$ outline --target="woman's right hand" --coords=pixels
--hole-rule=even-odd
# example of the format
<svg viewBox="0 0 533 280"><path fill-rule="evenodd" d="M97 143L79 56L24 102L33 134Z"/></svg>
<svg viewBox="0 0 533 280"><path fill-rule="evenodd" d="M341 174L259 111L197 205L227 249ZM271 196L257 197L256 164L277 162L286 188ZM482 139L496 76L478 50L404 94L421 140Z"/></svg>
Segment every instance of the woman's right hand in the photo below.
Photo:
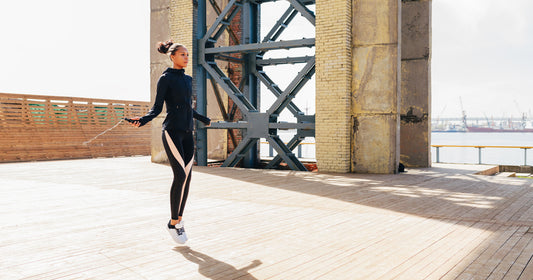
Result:
<svg viewBox="0 0 533 280"><path fill-rule="evenodd" d="M140 117L136 117L129 119L133 121L134 122L130 122L131 125L135 127L140 127L141 124L139 120L140 120Z"/></svg>

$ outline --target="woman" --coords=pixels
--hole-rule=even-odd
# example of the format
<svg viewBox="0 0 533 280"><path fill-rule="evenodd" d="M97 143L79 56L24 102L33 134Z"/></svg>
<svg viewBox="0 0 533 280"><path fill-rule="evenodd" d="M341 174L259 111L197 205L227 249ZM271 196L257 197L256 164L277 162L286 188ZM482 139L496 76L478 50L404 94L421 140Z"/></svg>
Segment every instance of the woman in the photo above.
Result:
<svg viewBox="0 0 533 280"><path fill-rule="evenodd" d="M193 118L202 121L206 126L210 126L210 119L197 113L192 107L192 77L184 74L184 69L188 63L189 54L187 48L170 40L164 43L160 42L158 48L159 53L168 54L173 64L173 68L167 68L160 77L157 86L157 92L155 102L150 111L143 117L132 118L130 122L136 127L143 126L161 113L164 102L166 104L167 114L162 126L163 130L162 137L165 150L174 174L174 179L172 183L170 194L171 218L167 226L169 233L177 243L184 244L187 240L182 219L183 212L188 194L191 177L191 170L194 160Z"/></svg>

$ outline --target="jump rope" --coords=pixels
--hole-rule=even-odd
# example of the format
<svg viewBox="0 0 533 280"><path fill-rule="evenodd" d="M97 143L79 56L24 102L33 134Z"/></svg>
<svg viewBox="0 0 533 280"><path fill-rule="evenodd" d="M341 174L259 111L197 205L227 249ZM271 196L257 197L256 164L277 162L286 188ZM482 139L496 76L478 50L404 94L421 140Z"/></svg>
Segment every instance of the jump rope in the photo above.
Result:
<svg viewBox="0 0 533 280"><path fill-rule="evenodd" d="M120 119L116 124L109 128L105 130L91 139L82 143L85 147L86 146L90 143L95 140L99 137L112 130L118 126L124 121L126 121L132 123L136 121L128 118L123 118L125 119Z"/></svg>

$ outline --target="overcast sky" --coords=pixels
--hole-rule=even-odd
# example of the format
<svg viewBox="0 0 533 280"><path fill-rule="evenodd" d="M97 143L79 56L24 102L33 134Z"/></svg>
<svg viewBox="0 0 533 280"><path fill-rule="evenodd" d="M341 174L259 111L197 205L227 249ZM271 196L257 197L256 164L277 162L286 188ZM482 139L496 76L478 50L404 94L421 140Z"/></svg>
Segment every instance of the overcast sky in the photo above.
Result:
<svg viewBox="0 0 533 280"><path fill-rule="evenodd" d="M150 9L149 0L93 0L89 1L69 0L0 0L0 92L85 97L149 101L149 17Z"/></svg>
<svg viewBox="0 0 533 280"><path fill-rule="evenodd" d="M463 106L469 116L519 117L520 111L529 113L533 108L533 18L530 13L533 9L533 0L433 0L432 106L432 116L460 116L461 108L460 99L462 99Z"/></svg>
<svg viewBox="0 0 533 280"><path fill-rule="evenodd" d="M134 100L149 101L149 0L100 0L84 1L62 0L41 0L9 1L0 1L0 92ZM533 18L530 14L533 9L533 0L433 0L432 117L461 117L461 99L468 116L518 117L521 112L532 112L533 104Z"/></svg>

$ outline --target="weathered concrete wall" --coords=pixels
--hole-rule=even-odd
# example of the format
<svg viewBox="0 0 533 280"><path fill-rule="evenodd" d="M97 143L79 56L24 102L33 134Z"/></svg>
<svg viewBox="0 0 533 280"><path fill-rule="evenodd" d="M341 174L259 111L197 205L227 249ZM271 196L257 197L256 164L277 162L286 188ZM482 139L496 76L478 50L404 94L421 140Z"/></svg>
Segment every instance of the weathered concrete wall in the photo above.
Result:
<svg viewBox="0 0 533 280"><path fill-rule="evenodd" d="M350 113L351 97L351 76L352 72L351 63L351 45L352 5L351 0L316 0L316 119L316 154L318 169L324 172L350 172L350 146L352 130Z"/></svg>
<svg viewBox="0 0 533 280"><path fill-rule="evenodd" d="M322 171L372 173L396 173L400 159L408 166L426 167L431 165L430 141L430 108L431 94L430 90L431 16L431 0L335 0L331 1L317 1L316 53L317 61L317 116L316 133L318 169ZM350 86L345 86L348 78ZM346 62L346 56L351 60ZM346 148L348 138L350 142Z"/></svg>
<svg viewBox="0 0 533 280"><path fill-rule="evenodd" d="M316 59L317 63L316 74L317 88L316 97L316 122L317 164L320 171L333 172L386 173L396 173L399 161L399 143L400 61L400 0L336 0L332 1L317 1L316 12Z"/></svg>
<svg viewBox="0 0 533 280"><path fill-rule="evenodd" d="M399 0L353 0L353 22L352 29L353 35L352 48L352 102L351 111L353 122L352 148L351 153L351 171L361 173L396 173L399 161L399 139L400 65L400 12L401 8Z"/></svg>
<svg viewBox="0 0 533 280"><path fill-rule="evenodd" d="M164 41L171 37L170 32L170 23L169 19L170 15L170 0L151 0L150 29L150 84L151 104L155 99L157 82L161 74L166 68L171 66L171 63L168 57L157 52L156 45L159 41ZM165 110L164 112L152 121L151 153L152 161L155 162L164 162L168 161L161 139L161 126L165 116Z"/></svg>
<svg viewBox="0 0 533 280"><path fill-rule="evenodd" d="M196 81L194 75L195 48L196 16L196 8L193 1L187 0L151 0L151 37L150 41L151 63L151 101L155 101L157 82L162 72L168 67L172 67L172 63L168 56L158 53L156 47L158 42L171 39L186 46L190 55L189 64L186 70L186 74L193 76L193 92L196 87ZM164 112L152 121L152 145L151 152L153 162L164 162L168 161L161 139L161 126L166 114ZM208 131L208 158L213 159L222 159L226 158L226 141L226 131L220 130L213 131ZM209 91L207 94L207 115L214 121L223 120L211 87L208 86ZM216 15L212 9L207 9L207 15L208 21L214 21ZM218 2L225 6L227 0Z"/></svg>
<svg viewBox="0 0 533 280"><path fill-rule="evenodd" d="M171 39L186 46L192 59L194 55L193 49L195 12L193 1L187 0L151 0L151 34L150 38L151 74L151 100L153 105L156 94L157 82L162 72L168 67L172 67L172 63L169 57L158 52L156 47L158 42ZM152 121L152 136L151 153L153 162L168 162L161 138L161 125L166 115L165 111ZM186 74L193 76L194 70L194 64L190 58L189 65L186 69Z"/></svg>
<svg viewBox="0 0 533 280"><path fill-rule="evenodd" d="M208 149L208 159L217 160L223 160L227 158L228 142L227 130L215 129L207 129ZM207 84L207 115L214 121L224 121L223 117L218 105L215 94L210 81L208 79ZM206 19L207 28L213 24L218 15L207 0ZM217 85L223 103L227 111L229 98L223 89ZM225 46L229 45L229 37L225 31L224 34L220 37L216 46L222 45ZM217 0L216 2L222 10L227 4L229 0Z"/></svg>
<svg viewBox="0 0 533 280"><path fill-rule="evenodd" d="M430 118L431 90L431 12L432 0L403 0L402 5L402 64L401 102L400 109L401 115L400 138L401 162L407 166L416 167L431 167L431 122Z"/></svg>

